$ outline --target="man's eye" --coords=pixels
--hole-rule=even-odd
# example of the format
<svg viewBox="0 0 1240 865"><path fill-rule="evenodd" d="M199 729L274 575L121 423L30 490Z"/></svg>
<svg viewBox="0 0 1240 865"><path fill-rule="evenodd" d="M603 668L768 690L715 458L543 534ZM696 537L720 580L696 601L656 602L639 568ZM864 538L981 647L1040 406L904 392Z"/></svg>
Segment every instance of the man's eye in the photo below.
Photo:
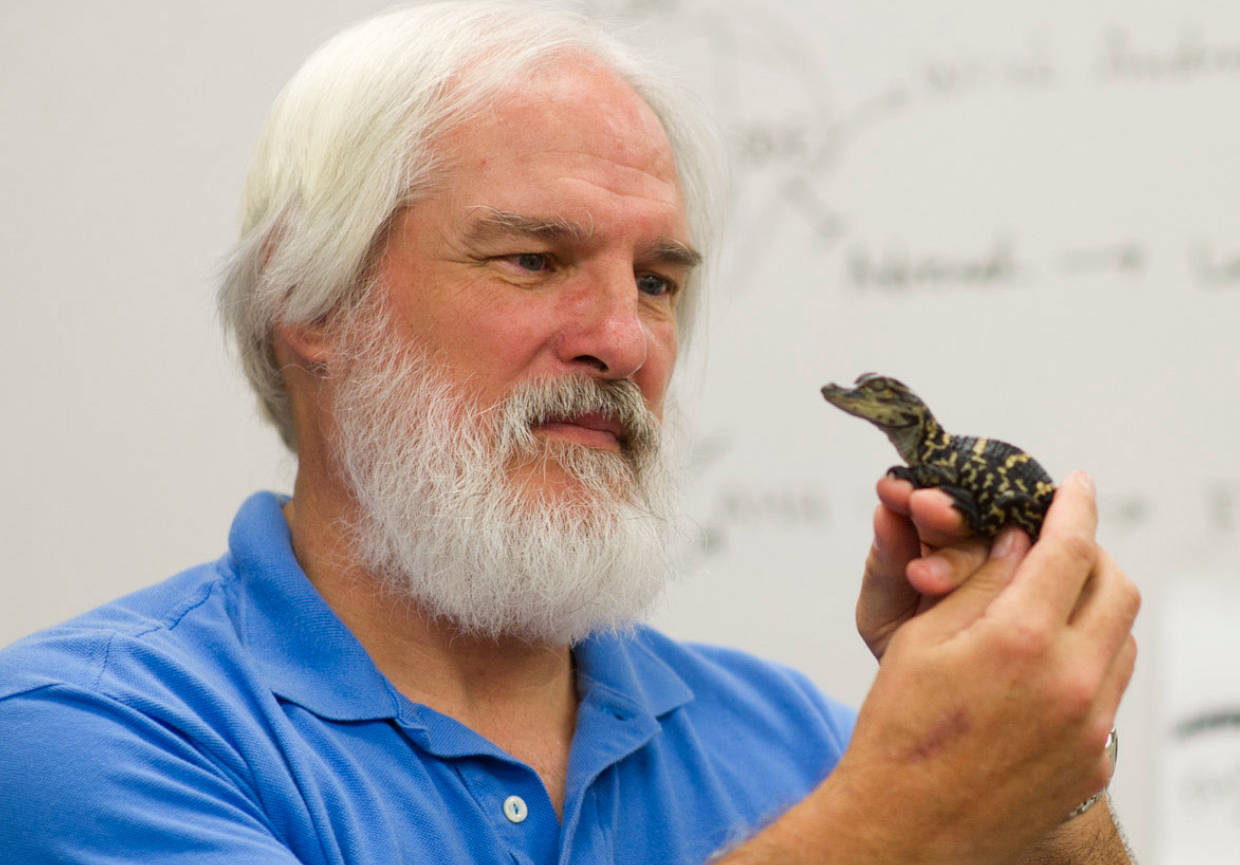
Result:
<svg viewBox="0 0 1240 865"><path fill-rule="evenodd" d="M537 273L542 272L549 267L548 255L537 253L524 253L514 255L509 257L511 261L517 265L520 269L533 273Z"/></svg>
<svg viewBox="0 0 1240 865"><path fill-rule="evenodd" d="M637 277L637 285L640 292L647 295L655 297L674 294L678 287L673 282L665 278L652 274L642 274Z"/></svg>

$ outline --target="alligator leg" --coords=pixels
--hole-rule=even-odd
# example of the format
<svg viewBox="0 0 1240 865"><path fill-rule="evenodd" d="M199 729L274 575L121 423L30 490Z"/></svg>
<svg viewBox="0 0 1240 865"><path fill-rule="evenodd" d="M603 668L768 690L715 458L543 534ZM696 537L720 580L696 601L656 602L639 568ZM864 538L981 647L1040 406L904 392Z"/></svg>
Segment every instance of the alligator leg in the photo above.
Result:
<svg viewBox="0 0 1240 865"><path fill-rule="evenodd" d="M903 480L908 480L917 488L940 487L954 485L958 480L958 471L944 466L922 464L914 467L899 465L889 468L887 474L892 477Z"/></svg>
<svg viewBox="0 0 1240 865"><path fill-rule="evenodd" d="M938 487L952 498L953 507L963 516L971 531L975 534L993 537L998 528L990 526L984 518L976 498L969 491L962 488L949 485L943 485Z"/></svg>
<svg viewBox="0 0 1240 865"><path fill-rule="evenodd" d="M947 467L922 464L914 467L900 465L891 467L886 474L897 479L910 481L917 489L930 488L940 489L952 498L954 508L961 513L974 534L982 534L993 537L998 529L988 526L977 500L968 490L955 485L959 475L956 471Z"/></svg>
<svg viewBox="0 0 1240 865"><path fill-rule="evenodd" d="M1034 542L1038 539L1045 512L1045 506L1040 505L1031 495L1014 490L1008 490L997 496L991 505L987 517L997 525L1012 523L1025 530Z"/></svg>

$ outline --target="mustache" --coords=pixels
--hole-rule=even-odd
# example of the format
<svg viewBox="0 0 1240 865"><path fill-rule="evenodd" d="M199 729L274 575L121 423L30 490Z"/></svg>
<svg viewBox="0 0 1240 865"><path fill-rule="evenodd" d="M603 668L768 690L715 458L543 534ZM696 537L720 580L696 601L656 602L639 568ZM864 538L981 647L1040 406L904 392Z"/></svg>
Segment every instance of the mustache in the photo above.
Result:
<svg viewBox="0 0 1240 865"><path fill-rule="evenodd" d="M623 431L620 437L621 451L629 458L642 463L653 457L661 443L662 425L649 408L638 386L630 380L599 380L588 376L578 375L562 378L535 380L522 383L502 403L501 427L522 445L531 446L534 441L532 429L542 424L569 421L587 414L598 414L619 425Z"/></svg>

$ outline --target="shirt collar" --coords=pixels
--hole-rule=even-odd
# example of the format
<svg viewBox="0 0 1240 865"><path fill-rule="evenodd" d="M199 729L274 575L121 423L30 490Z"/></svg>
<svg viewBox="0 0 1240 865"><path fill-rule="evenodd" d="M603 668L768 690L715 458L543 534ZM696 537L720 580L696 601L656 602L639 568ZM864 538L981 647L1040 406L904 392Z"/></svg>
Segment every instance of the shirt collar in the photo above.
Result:
<svg viewBox="0 0 1240 865"><path fill-rule="evenodd" d="M394 690L360 643L312 585L294 556L289 529L281 509L287 498L260 491L246 500L234 520L229 535L230 554L241 584L239 610L242 633L253 659L273 693L330 720L355 721L395 717L398 705Z"/></svg>
<svg viewBox="0 0 1240 865"><path fill-rule="evenodd" d="M330 720L355 721L397 717L403 701L360 643L312 585L294 556L288 525L281 509L289 498L261 491L245 501L234 520L229 535L230 554L241 583L240 612L242 632L255 662L273 693ZM689 686L648 646L644 629L638 628L631 634L593 636L574 648L578 672L578 692L583 703L590 697L630 715L657 719L694 698Z"/></svg>
<svg viewBox="0 0 1240 865"><path fill-rule="evenodd" d="M633 634L596 636L575 647L580 703L566 780L562 834L563 850L569 850L578 825L586 791L605 770L646 745L661 732L661 717L693 699L693 692L675 671L658 657L648 642L649 634L639 627Z"/></svg>
<svg viewBox="0 0 1240 865"><path fill-rule="evenodd" d="M693 699L693 692L680 676L657 655L647 643L646 628L638 627L633 633L600 635L590 638L575 648L578 677L578 692L583 703L592 693L602 702L656 719Z"/></svg>

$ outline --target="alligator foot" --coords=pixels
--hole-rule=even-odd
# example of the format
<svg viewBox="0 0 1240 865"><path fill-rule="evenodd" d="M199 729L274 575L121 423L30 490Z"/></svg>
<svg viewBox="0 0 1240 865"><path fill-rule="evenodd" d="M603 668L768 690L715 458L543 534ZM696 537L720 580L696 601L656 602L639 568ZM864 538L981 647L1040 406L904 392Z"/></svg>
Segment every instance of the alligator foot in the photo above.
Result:
<svg viewBox="0 0 1240 865"><path fill-rule="evenodd" d="M902 465L896 465L891 467L887 471L887 476L900 480L905 480L911 482L916 488L917 482L912 471L908 466Z"/></svg>
<svg viewBox="0 0 1240 865"><path fill-rule="evenodd" d="M898 465L888 469L887 475L902 480L908 480L917 488L952 486L959 481L958 474L955 470L948 467L928 464L921 464L914 467Z"/></svg>
<svg viewBox="0 0 1240 865"><path fill-rule="evenodd" d="M989 526L983 518L976 500L970 492L962 488L948 485L936 487L951 497L953 506L964 518L973 534L993 537L998 528Z"/></svg>

